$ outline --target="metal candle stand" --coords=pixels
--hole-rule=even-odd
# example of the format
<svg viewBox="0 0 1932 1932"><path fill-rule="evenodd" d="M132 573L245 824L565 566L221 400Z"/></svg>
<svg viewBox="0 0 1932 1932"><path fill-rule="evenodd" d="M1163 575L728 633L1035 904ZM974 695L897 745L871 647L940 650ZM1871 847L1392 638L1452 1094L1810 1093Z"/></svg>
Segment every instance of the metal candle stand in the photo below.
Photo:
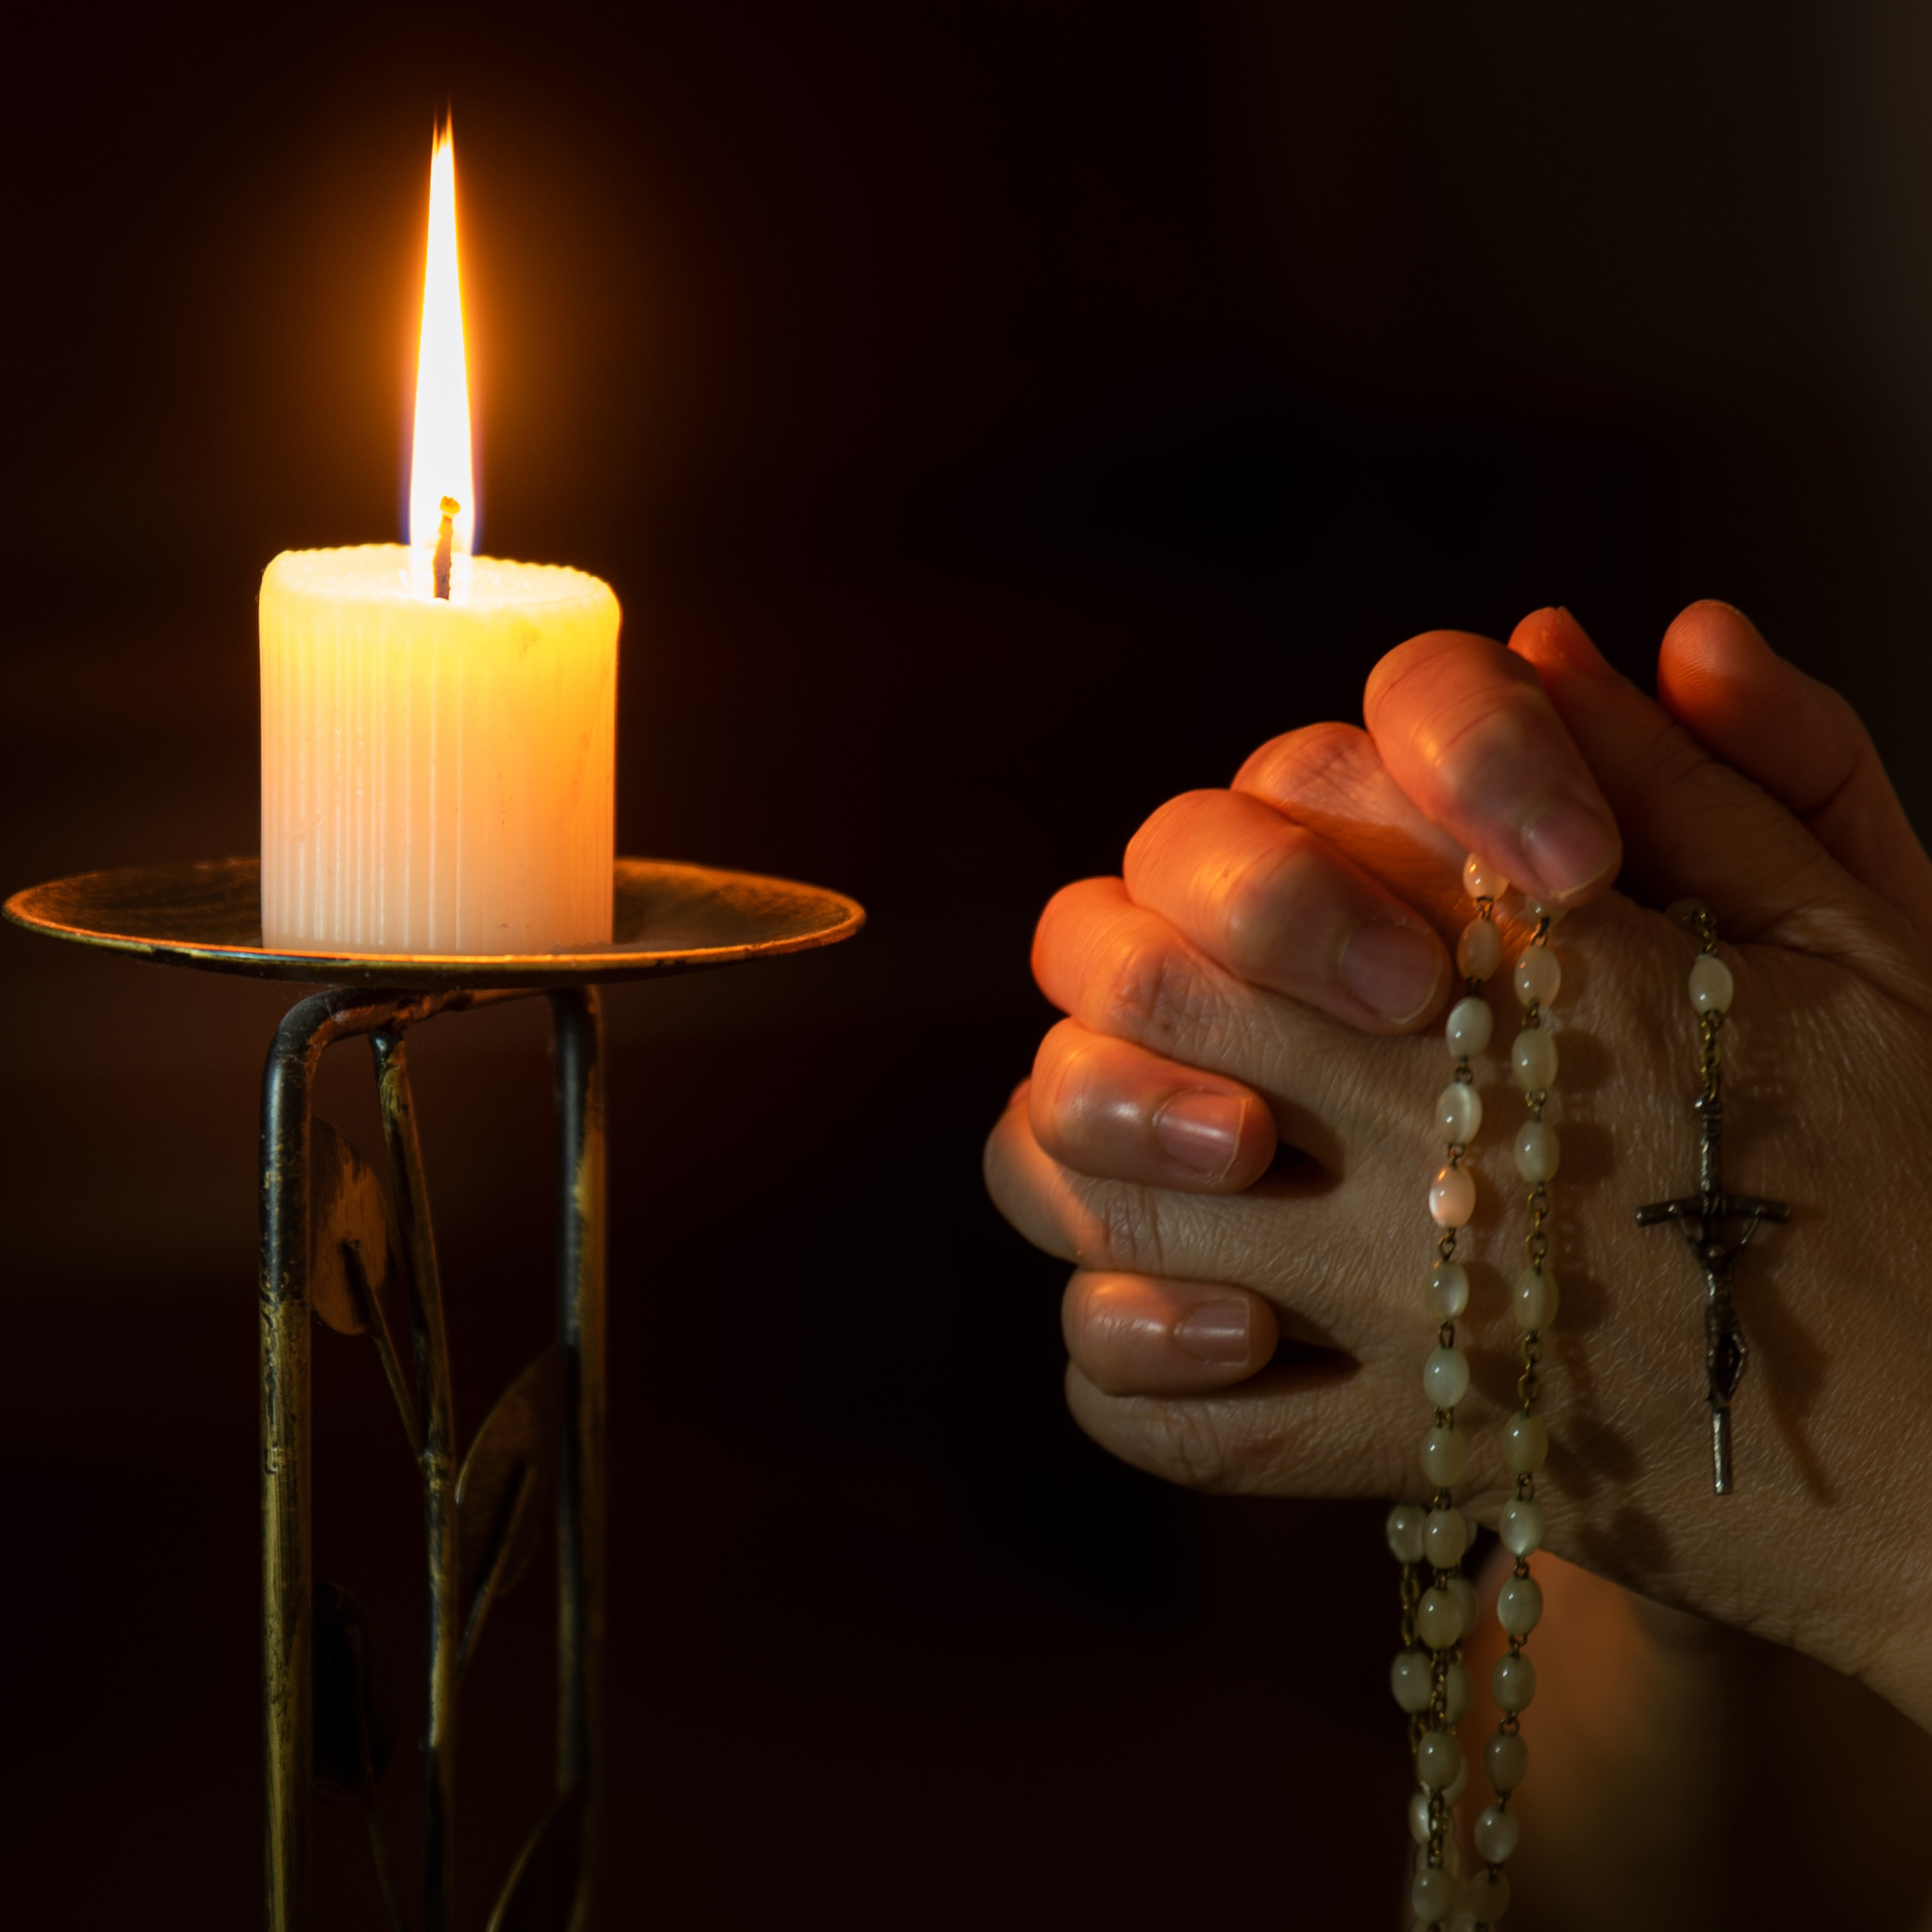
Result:
<svg viewBox="0 0 1932 1932"><path fill-rule="evenodd" d="M592 1921L601 1807L605 1489L605 1152L597 982L719 966L835 944L858 930L864 912L843 895L787 881L648 861L617 861L613 943L578 954L470 957L368 952L296 953L266 947L260 929L257 862L249 860L88 874L27 890L6 903L6 916L29 929L164 963L325 985L290 1009L277 1029L264 1071L261 1113L260 1279L265 1923L275 1932L305 1932L311 1922L311 1806L316 1785L360 1799L391 1924L406 1927L373 1798L393 1749L371 1624L353 1597L312 1575L310 1320L370 1337L424 1485L428 1623L422 1838L425 1932L454 1932L455 1875L454 1758L458 1688L491 1605L528 1568L553 1493L557 1523L557 1796L517 1856L488 1921L489 1932L582 1932ZM553 1010L561 1152L559 1313L557 1340L517 1376L458 1459L441 1291L405 1051L409 1029L441 1013L543 993ZM371 1042L386 1156L389 1185L310 1106L314 1074L328 1046L360 1035Z"/></svg>

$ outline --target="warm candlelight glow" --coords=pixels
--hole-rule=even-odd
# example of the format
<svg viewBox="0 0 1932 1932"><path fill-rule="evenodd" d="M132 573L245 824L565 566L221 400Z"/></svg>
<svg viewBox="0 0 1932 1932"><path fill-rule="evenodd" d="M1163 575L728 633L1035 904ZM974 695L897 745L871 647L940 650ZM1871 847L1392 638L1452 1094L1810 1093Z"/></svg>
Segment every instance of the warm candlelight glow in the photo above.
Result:
<svg viewBox="0 0 1932 1932"><path fill-rule="evenodd" d="M473 554L475 516L466 353L458 270L453 141L448 125L438 134L433 151L427 252L415 403L409 509L409 539L413 549L427 554L438 543L444 496L453 496L461 507L454 519L451 549L459 557Z"/></svg>

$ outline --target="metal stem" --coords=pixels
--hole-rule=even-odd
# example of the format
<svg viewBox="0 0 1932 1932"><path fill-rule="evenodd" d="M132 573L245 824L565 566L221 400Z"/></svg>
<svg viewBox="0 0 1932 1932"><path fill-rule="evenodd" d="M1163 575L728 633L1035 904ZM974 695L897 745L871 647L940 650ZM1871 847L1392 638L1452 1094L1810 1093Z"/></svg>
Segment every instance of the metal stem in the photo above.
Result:
<svg viewBox="0 0 1932 1932"><path fill-rule="evenodd" d="M404 1024L401 1022L374 1031L370 1041L405 1262L404 1273L415 1358L418 1414L422 1419L421 1471L424 1485L428 1601L428 1721L425 1747L424 1890L425 1932L447 1932L455 1912L454 1783L459 1579L457 1535L455 1427L440 1280L404 1050Z"/></svg>
<svg viewBox="0 0 1932 1932"><path fill-rule="evenodd" d="M558 1682L557 1783L560 1793L581 1783L586 1788L584 1840L571 1927L579 1932L591 1921L601 1826L603 1747L602 1687L605 1614L605 1297L606 1197L599 1000L595 988L552 993L560 1139L560 1336L567 1360L567 1397L558 1493Z"/></svg>

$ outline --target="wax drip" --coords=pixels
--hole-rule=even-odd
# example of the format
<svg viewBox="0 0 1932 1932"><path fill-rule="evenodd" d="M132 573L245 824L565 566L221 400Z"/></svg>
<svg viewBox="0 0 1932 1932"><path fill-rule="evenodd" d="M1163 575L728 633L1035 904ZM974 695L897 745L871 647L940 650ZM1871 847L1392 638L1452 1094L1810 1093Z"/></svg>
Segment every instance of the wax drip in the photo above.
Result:
<svg viewBox="0 0 1932 1932"><path fill-rule="evenodd" d="M460 512L460 505L453 496L445 496L440 501L441 519L433 560L435 597L447 602L451 596L451 577L454 516Z"/></svg>

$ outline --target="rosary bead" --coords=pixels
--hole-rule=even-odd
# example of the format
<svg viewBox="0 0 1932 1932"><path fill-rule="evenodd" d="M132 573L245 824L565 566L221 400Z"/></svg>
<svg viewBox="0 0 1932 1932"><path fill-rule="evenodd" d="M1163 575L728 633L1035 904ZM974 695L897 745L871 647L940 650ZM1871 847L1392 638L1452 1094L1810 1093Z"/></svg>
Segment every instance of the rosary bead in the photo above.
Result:
<svg viewBox="0 0 1932 1932"><path fill-rule="evenodd" d="M1561 968L1556 957L1545 944L1532 944L1518 957L1514 967L1514 984L1519 999L1526 1006L1533 1003L1545 1007L1554 1003L1561 984Z"/></svg>
<svg viewBox="0 0 1932 1932"><path fill-rule="evenodd" d="M1392 1661L1390 1674L1391 1691L1397 1704L1402 1711L1415 1715L1427 1709L1433 1694L1432 1669L1430 1656L1422 1650L1412 1649L1399 1653Z"/></svg>
<svg viewBox="0 0 1932 1932"><path fill-rule="evenodd" d="M1446 1019L1445 1036L1451 1058L1459 1060L1481 1054L1488 1048L1493 1029L1493 1016L1486 1000L1472 994L1454 1003Z"/></svg>
<svg viewBox="0 0 1932 1932"><path fill-rule="evenodd" d="M1421 1452L1421 1465L1424 1475L1430 1483L1438 1488L1451 1487L1460 1479L1466 1466L1467 1442L1462 1433L1452 1425L1439 1425L1429 1431Z"/></svg>
<svg viewBox="0 0 1932 1932"><path fill-rule="evenodd" d="M1729 968L1714 954L1701 954L1692 966L1688 979L1688 990L1692 1006L1698 1014L1728 1012L1733 995L1733 977Z"/></svg>
<svg viewBox="0 0 1932 1932"><path fill-rule="evenodd" d="M1417 1745L1416 1753L1416 1771L1420 1782L1429 1789L1439 1791L1450 1785L1463 1766L1463 1753L1454 1733L1433 1730L1424 1732Z"/></svg>
<svg viewBox="0 0 1932 1932"><path fill-rule="evenodd" d="M1510 881L1498 869L1487 865L1473 852L1466 857L1462 874L1464 893L1472 900L1498 900L1508 890Z"/></svg>
<svg viewBox="0 0 1932 1932"><path fill-rule="evenodd" d="M1467 1791L1471 1773L1470 1762L1465 1755L1455 1775L1449 1785L1443 1788L1440 1796L1445 1805L1452 1808L1459 1804ZM1452 1841L1445 1847L1445 1863L1452 1872L1460 1870L1460 1853Z"/></svg>
<svg viewBox="0 0 1932 1932"><path fill-rule="evenodd" d="M1430 1836L1430 1792L1419 1788L1410 1795L1408 1808L1408 1823L1412 1840L1419 1846L1426 1846Z"/></svg>
<svg viewBox="0 0 1932 1932"><path fill-rule="evenodd" d="M1445 1712L1450 1726L1459 1725L1467 1718L1473 1704L1475 1693L1473 1680L1466 1667L1461 1662L1451 1659L1445 1672Z"/></svg>
<svg viewBox="0 0 1932 1932"><path fill-rule="evenodd" d="M1469 1371L1467 1359L1458 1348L1439 1346L1430 1352L1425 1362L1423 1378L1425 1393L1435 1407L1443 1410L1453 1409L1468 1392Z"/></svg>
<svg viewBox="0 0 1932 1932"><path fill-rule="evenodd" d="M1491 1787L1499 1793L1513 1791L1521 1784L1527 1769L1527 1748L1520 1734L1500 1731L1489 1739L1485 1747L1485 1769Z"/></svg>
<svg viewBox="0 0 1932 1932"><path fill-rule="evenodd" d="M1507 1713L1520 1713L1533 1701L1536 1686L1535 1666L1527 1653L1507 1653L1498 1659L1491 1672L1491 1694L1499 1707Z"/></svg>
<svg viewBox="0 0 1932 1932"><path fill-rule="evenodd" d="M1481 1098L1472 1083L1455 1081L1446 1086L1437 1099L1436 1111L1436 1126L1446 1142L1465 1145L1474 1140L1480 1128L1484 1111Z"/></svg>
<svg viewBox="0 0 1932 1932"><path fill-rule="evenodd" d="M1462 1905L1462 1881L1443 1864L1425 1864L1411 1880L1408 1880L1408 1908L1416 1916L1416 1926L1440 1926L1449 1921L1449 1915Z"/></svg>
<svg viewBox="0 0 1932 1932"><path fill-rule="evenodd" d="M1493 1925L1503 1917L1510 1901L1510 1888L1507 1878L1500 1872L1492 1873L1486 1870L1476 1873L1468 1884L1468 1902L1478 1924Z"/></svg>
<svg viewBox="0 0 1932 1932"><path fill-rule="evenodd" d="M1517 1637L1527 1636L1536 1627L1543 1613L1543 1594L1539 1586L1531 1575L1512 1575L1505 1580L1497 1597L1497 1613L1499 1623L1506 1632Z"/></svg>
<svg viewBox="0 0 1932 1932"><path fill-rule="evenodd" d="M1427 1512L1417 1504L1397 1504L1391 1508L1385 1521L1385 1533L1391 1552L1400 1563L1417 1563L1423 1560L1424 1532Z"/></svg>
<svg viewBox="0 0 1932 1932"><path fill-rule="evenodd" d="M1462 1639L1468 1627L1462 1604L1446 1588L1438 1587L1424 1593L1416 1608L1415 1629L1422 1642L1433 1650L1446 1650Z"/></svg>
<svg viewBox="0 0 1932 1932"><path fill-rule="evenodd" d="M1532 1475L1542 1468L1548 1451L1548 1432L1541 1417L1527 1410L1517 1412L1506 1421L1503 1431L1504 1459L1511 1472L1518 1475Z"/></svg>
<svg viewBox="0 0 1932 1932"><path fill-rule="evenodd" d="M1430 1184L1428 1197L1430 1216L1439 1226L1459 1229L1467 1224L1475 1210L1475 1190L1473 1176L1460 1165L1448 1165L1440 1169Z"/></svg>
<svg viewBox="0 0 1932 1932"><path fill-rule="evenodd" d="M1466 1576L1459 1575L1451 1578L1444 1586L1460 1606L1465 1632L1475 1630L1479 1620L1480 1604L1474 1585Z"/></svg>
<svg viewBox="0 0 1932 1932"><path fill-rule="evenodd" d="M1526 897L1523 904L1525 915L1533 923L1547 922L1552 928L1567 917L1569 909L1558 903Z"/></svg>
<svg viewBox="0 0 1932 1932"><path fill-rule="evenodd" d="M1556 1129L1544 1121L1533 1119L1524 1122L1518 1132L1514 1149L1515 1164L1522 1178L1534 1184L1546 1183L1554 1177L1560 1162L1560 1143Z"/></svg>
<svg viewBox="0 0 1932 1932"><path fill-rule="evenodd" d="M1541 1546L1544 1532L1543 1514L1540 1504L1534 1501L1519 1498L1506 1504L1499 1521L1499 1537L1504 1548L1514 1556L1527 1556Z"/></svg>
<svg viewBox="0 0 1932 1932"><path fill-rule="evenodd" d="M1541 1330L1551 1326L1556 1319L1559 1304L1558 1283L1553 1271L1546 1266L1540 1270L1533 1267L1525 1269L1517 1278L1513 1289L1514 1308L1517 1326L1524 1330Z"/></svg>
<svg viewBox="0 0 1932 1932"><path fill-rule="evenodd" d="M1457 969L1465 979L1485 980L1494 971L1501 958L1501 936L1494 921L1479 918L1466 926L1459 939L1456 953Z"/></svg>
<svg viewBox="0 0 1932 1932"><path fill-rule="evenodd" d="M1462 1313L1468 1302L1469 1282L1467 1271L1462 1265L1452 1261L1439 1262L1431 1271L1427 1293L1428 1309L1440 1321L1453 1321Z"/></svg>
<svg viewBox="0 0 1932 1932"><path fill-rule="evenodd" d="M1452 1913L1448 1918L1442 1921L1443 1932L1481 1932L1475 1914L1465 1907Z"/></svg>
<svg viewBox="0 0 1932 1932"><path fill-rule="evenodd" d="M1411 1883L1410 1904L1421 1927L1439 1925L1461 1902L1462 1885L1445 1868L1426 1865L1416 1872Z"/></svg>
<svg viewBox="0 0 1932 1932"><path fill-rule="evenodd" d="M1512 1856L1520 1840L1520 1828L1518 1822L1507 1808L1493 1804L1485 1808L1475 1821L1472 1835L1475 1850L1489 1864L1503 1864Z"/></svg>
<svg viewBox="0 0 1932 1932"><path fill-rule="evenodd" d="M1428 1514L1424 1527L1423 1543L1428 1561L1439 1571L1452 1569L1461 1561L1470 1540L1468 1526L1462 1514L1452 1505L1432 1510Z"/></svg>
<svg viewBox="0 0 1932 1932"><path fill-rule="evenodd" d="M1555 1039L1549 1029L1540 1026L1521 1029L1513 1043L1511 1057L1512 1071L1517 1085L1526 1092L1549 1089L1556 1084L1558 1068L1558 1052Z"/></svg>

